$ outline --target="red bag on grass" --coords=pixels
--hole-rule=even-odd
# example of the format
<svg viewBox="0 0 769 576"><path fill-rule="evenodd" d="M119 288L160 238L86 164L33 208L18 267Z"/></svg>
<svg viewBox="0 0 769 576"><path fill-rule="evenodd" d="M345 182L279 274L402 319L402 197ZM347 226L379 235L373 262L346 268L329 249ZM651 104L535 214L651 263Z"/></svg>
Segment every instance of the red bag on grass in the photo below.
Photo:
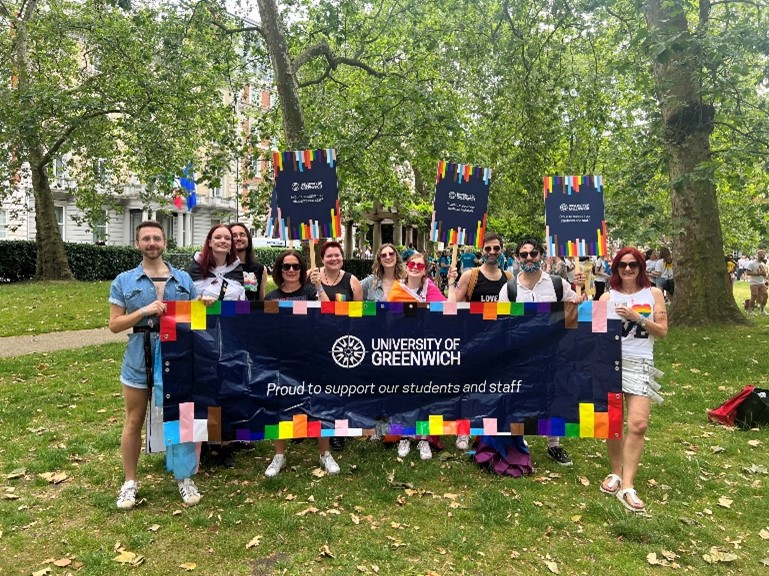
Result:
<svg viewBox="0 0 769 576"><path fill-rule="evenodd" d="M737 424L745 428L769 422L769 402L766 390L757 389L753 386L745 386L741 392L729 399L717 408L707 411L708 419L713 422L731 426Z"/></svg>

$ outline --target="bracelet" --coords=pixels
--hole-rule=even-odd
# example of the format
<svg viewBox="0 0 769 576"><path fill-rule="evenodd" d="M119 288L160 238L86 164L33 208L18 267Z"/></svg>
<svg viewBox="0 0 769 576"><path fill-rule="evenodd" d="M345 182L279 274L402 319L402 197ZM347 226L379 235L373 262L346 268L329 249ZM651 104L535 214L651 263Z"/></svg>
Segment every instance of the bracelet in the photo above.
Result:
<svg viewBox="0 0 769 576"><path fill-rule="evenodd" d="M642 315L637 324L644 330L647 324L647 319L644 317Z"/></svg>
<svg viewBox="0 0 769 576"><path fill-rule="evenodd" d="M142 318L146 317L146 314L145 309L143 306L140 311L141 311Z"/></svg>
<svg viewBox="0 0 769 576"><path fill-rule="evenodd" d="M318 288L316 288L316 292L318 295L325 292L325 290L322 285Z"/></svg>

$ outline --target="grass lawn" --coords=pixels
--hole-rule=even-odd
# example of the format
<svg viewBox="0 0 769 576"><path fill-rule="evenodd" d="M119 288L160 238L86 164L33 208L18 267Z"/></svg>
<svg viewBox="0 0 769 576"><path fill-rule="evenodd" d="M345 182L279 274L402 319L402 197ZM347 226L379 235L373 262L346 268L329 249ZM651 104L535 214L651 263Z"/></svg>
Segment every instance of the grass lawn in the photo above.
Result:
<svg viewBox="0 0 769 576"><path fill-rule="evenodd" d="M524 479L501 478L482 471L451 447L428 462L419 461L415 449L406 461L398 462L394 449L363 440L352 441L338 457L343 472L337 477L317 477L315 447L311 441L289 447L287 468L273 480L262 475L272 453L269 443L257 443L253 450L238 452L236 469L204 468L196 479L204 497L199 506L184 508L161 456L141 456L141 504L131 512L120 512L113 506L122 478L119 444L123 413L118 379L123 346L116 344L4 360L0 369L0 574L31 574L48 568L48 574L204 574L279 575L329 574L436 575L580 574L637 575L691 572L710 574L769 575L769 430L738 431L707 423L705 413L749 383L769 389L769 317L759 317L748 327L693 329L672 328L667 339L657 344L658 365L663 371L663 405L655 406L636 486L650 513L645 517L627 514L617 500L600 493L597 487L609 468L601 440L563 440L576 465L567 470L546 459L544 438L530 438L536 473ZM145 557L141 567L133 568L115 561L119 548ZM100 296L101 316L106 318L106 304ZM744 286L736 286L735 295L740 302Z"/></svg>

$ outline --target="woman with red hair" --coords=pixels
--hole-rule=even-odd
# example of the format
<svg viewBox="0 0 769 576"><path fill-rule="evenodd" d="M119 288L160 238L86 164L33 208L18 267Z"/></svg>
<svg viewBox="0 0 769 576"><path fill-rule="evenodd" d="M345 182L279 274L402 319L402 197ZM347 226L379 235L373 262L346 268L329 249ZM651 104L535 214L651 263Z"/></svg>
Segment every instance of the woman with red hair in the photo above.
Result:
<svg viewBox="0 0 769 576"><path fill-rule="evenodd" d="M245 291L242 284L243 280L243 272L240 260L237 255L236 247L232 240L232 234L227 224L216 224L209 230L201 252L195 254L189 267L188 271L194 282L200 298L208 305L218 300L246 300Z"/></svg>
<svg viewBox="0 0 769 576"><path fill-rule="evenodd" d="M645 513L645 505L639 498L634 487L634 481L642 453L650 414L651 402L662 402L662 397L658 393L660 386L655 380L663 374L654 367L653 350L655 338L665 338L668 328L665 301L661 290L652 286L647 274L643 255L636 248L626 247L617 253L612 263L609 291L601 296L600 301L608 301L607 317L622 320L622 387L626 405L627 431L623 439L607 439L607 447L611 465L611 472L600 485L600 491L616 496L630 512Z"/></svg>

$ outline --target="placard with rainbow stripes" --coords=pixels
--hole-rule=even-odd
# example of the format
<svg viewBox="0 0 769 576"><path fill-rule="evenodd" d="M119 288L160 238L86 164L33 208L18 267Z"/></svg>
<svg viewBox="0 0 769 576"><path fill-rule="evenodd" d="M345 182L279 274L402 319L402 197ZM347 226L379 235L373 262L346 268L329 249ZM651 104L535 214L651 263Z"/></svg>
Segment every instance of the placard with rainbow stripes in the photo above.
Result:
<svg viewBox="0 0 769 576"><path fill-rule="evenodd" d="M284 240L317 240L321 238L338 238L342 236L341 220L336 169L336 153L333 148L326 149L280 152L273 152L273 165L275 177L275 184L266 223L267 237L278 237Z"/></svg>
<svg viewBox="0 0 769 576"><path fill-rule="evenodd" d="M218 302L208 309L199 302L168 302L168 314L161 318L165 444L192 441L250 440L382 434L530 434L618 439L622 434L621 354L621 321L607 318L607 302L564 303L450 303L304 302Z"/></svg>
<svg viewBox="0 0 769 576"><path fill-rule="evenodd" d="M491 180L491 169L471 166L466 164L456 164L439 160L436 181L436 188L430 233L430 240L434 242L443 242L449 245L467 245L480 248L486 228L489 191Z"/></svg>
<svg viewBox="0 0 769 576"><path fill-rule="evenodd" d="M605 256L607 252L607 237L604 213L603 180L601 176L584 176L544 176L544 187L546 235L546 248L549 256Z"/></svg>

